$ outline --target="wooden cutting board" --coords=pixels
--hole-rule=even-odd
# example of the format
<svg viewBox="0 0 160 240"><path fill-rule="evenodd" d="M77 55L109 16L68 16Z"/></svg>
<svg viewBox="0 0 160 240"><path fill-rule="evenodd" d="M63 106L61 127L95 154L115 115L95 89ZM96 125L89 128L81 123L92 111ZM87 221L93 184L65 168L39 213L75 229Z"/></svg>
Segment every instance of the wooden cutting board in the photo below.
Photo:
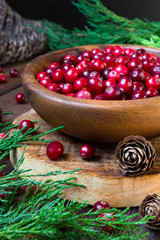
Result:
<svg viewBox="0 0 160 240"><path fill-rule="evenodd" d="M122 207L139 206L146 195L155 193L160 194L160 137L152 139L151 141L156 150L157 157L153 168L148 174L137 177L125 177L121 175L114 163L113 156L116 145L98 144L93 144L95 148L96 156L94 160L88 161L81 159L79 152L80 146L86 142L73 138L56 131L44 137L45 139L58 140L64 145L64 155L59 160L53 161L49 160L46 154L47 143L27 143L25 154L25 159L23 163L20 167L22 169L32 169L30 173L34 174L45 173L56 170L60 170L65 171L80 168L82 169L74 173L74 175L63 175L48 177L49 178L54 180L63 179L63 178L75 176L76 178L75 182L86 186L86 188L76 187L71 188L64 191L64 197L69 200L77 199L80 203L81 202L87 199L89 204L93 205L96 201L103 200L107 201L112 207ZM22 120L27 119L34 121L38 121L36 125L42 127L38 130L38 134L52 129L49 125L41 119L33 109L27 112L15 119L14 123L19 124ZM10 157L12 165L15 166L17 160L21 157L23 149L23 145L10 153ZM35 177L36 180L41 179L46 180L47 177Z"/></svg>

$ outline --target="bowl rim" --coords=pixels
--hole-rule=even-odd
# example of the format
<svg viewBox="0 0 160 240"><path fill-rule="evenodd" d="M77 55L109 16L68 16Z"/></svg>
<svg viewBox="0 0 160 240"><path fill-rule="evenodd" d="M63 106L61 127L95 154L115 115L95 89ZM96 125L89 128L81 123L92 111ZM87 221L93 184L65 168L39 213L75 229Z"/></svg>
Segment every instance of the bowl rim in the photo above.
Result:
<svg viewBox="0 0 160 240"><path fill-rule="evenodd" d="M73 105L82 105L88 107L109 108L118 107L116 106L123 108L127 107L136 108L144 108L144 104L147 108L147 105L155 105L158 101L156 100L160 100L160 96L157 96L149 98L132 100L104 100L84 99L67 96L59 93L57 93L49 90L38 83L34 74L33 73L32 69L34 64L38 64L40 60L47 57L51 55L55 55L68 51L83 49L88 47L93 46L93 48L97 47L97 48L106 46L119 46L136 49L141 48L145 48L148 52L148 50L152 51L156 53L159 52L160 54L160 50L159 48L144 46L145 45L115 44L97 44L93 45L85 45L68 48L63 49L49 52L38 56L39 57L36 57L26 64L22 71L21 75L23 87L28 89L29 91L38 92L40 95L52 100L54 99L55 101L69 103Z"/></svg>

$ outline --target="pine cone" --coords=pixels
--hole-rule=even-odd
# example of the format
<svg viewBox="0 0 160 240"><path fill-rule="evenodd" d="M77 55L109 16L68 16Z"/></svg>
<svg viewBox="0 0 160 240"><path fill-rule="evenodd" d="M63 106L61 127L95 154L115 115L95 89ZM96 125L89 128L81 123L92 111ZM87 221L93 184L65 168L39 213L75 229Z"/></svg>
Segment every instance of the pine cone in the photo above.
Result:
<svg viewBox="0 0 160 240"><path fill-rule="evenodd" d="M148 228L156 230L160 230L160 195L154 194L153 195L149 195L144 199L139 208L139 214L140 218L142 218L146 216L146 215L150 216L154 216L154 218L148 221L146 225Z"/></svg>
<svg viewBox="0 0 160 240"><path fill-rule="evenodd" d="M150 142L145 139L144 137L140 136L128 136L122 141L118 144L115 150L115 161L119 168L122 174L126 176L136 176L141 175L149 171L153 165L155 158L155 150Z"/></svg>

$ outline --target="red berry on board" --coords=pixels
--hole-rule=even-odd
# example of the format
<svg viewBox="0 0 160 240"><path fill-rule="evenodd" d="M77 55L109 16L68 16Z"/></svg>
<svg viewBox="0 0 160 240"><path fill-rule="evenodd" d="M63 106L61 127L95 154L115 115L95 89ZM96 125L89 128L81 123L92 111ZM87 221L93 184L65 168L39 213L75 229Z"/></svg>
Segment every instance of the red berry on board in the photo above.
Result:
<svg viewBox="0 0 160 240"><path fill-rule="evenodd" d="M82 54L83 59L91 59L92 57L92 52L90 51L84 51Z"/></svg>
<svg viewBox="0 0 160 240"><path fill-rule="evenodd" d="M95 155L95 151L93 146L89 144L85 144L81 146L80 150L80 154L81 158L83 158L85 160L89 160L93 159Z"/></svg>
<svg viewBox="0 0 160 240"><path fill-rule="evenodd" d="M32 121L28 120L24 120L20 122L19 127L20 131L23 127L24 128L22 132L25 133L30 129L33 130L34 128L34 123Z"/></svg>
<svg viewBox="0 0 160 240"><path fill-rule="evenodd" d="M59 158L63 155L64 149L63 144L58 141L52 141L54 142L50 142L47 147L46 152L47 155L49 159L54 160L55 160Z"/></svg>
<svg viewBox="0 0 160 240"><path fill-rule="evenodd" d="M116 221L117 218L115 217L113 217L113 213L102 213L101 215L100 213L100 218L105 218L106 223L107 222L111 221L112 218L112 221ZM107 226L102 226L102 229L109 232L111 232L115 229L113 227L108 225L109 226L105 225Z"/></svg>
<svg viewBox="0 0 160 240"><path fill-rule="evenodd" d="M93 99L91 92L87 89L85 89L87 88L83 89L77 92L76 94L76 98L89 99Z"/></svg>
<svg viewBox="0 0 160 240"><path fill-rule="evenodd" d="M110 205L105 201L101 201L103 200L95 202L93 206L93 210L96 211L102 209L110 208Z"/></svg>
<svg viewBox="0 0 160 240"><path fill-rule="evenodd" d="M89 63L90 65L90 60L84 59L86 60L82 60L76 67L77 71L78 69L79 75L83 73L82 72L86 71L84 70L89 70L90 68Z"/></svg>
<svg viewBox="0 0 160 240"><path fill-rule="evenodd" d="M24 94L22 93L18 93L15 97L15 98L17 102L17 103L22 104L24 103L26 99Z"/></svg>
<svg viewBox="0 0 160 240"><path fill-rule="evenodd" d="M18 70L16 69L11 69L10 72L10 77L13 78L17 77L19 74Z"/></svg>
<svg viewBox="0 0 160 240"><path fill-rule="evenodd" d="M5 83L7 80L6 76L4 74L0 73L0 83Z"/></svg>

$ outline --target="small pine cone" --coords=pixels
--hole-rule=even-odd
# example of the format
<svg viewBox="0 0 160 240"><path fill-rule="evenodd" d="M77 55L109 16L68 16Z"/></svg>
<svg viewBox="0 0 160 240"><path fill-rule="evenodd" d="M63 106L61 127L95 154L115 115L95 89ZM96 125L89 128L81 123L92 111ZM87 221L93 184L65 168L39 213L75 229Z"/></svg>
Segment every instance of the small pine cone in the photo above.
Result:
<svg viewBox="0 0 160 240"><path fill-rule="evenodd" d="M139 214L140 218L142 218L146 216L146 215L151 216L155 217L154 218L149 220L148 221L146 225L148 228L156 230L160 230L160 195L154 194L153 195L149 195L145 197L145 198L141 204L139 208Z"/></svg>
<svg viewBox="0 0 160 240"><path fill-rule="evenodd" d="M116 146L115 152L114 157L115 155L115 161L123 175L128 176L134 177L135 176L141 175L149 171L153 165L155 158L155 150L150 142L146 140L143 136L128 136Z"/></svg>

